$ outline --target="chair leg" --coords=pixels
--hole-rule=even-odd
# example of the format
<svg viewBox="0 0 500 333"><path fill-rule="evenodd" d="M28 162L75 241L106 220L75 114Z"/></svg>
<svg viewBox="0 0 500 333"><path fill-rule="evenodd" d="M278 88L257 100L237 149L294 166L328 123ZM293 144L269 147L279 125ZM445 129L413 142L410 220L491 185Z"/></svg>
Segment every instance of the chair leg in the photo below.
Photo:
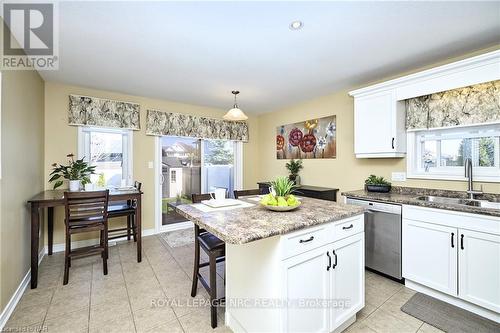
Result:
<svg viewBox="0 0 500 333"><path fill-rule="evenodd" d="M103 239L104 237L104 242L103 247L104 245L103 252L104 256L103 257L103 274L106 275L108 274L108 270L107 261L109 255L108 252L108 225L106 220L103 233L104 234Z"/></svg>
<svg viewBox="0 0 500 333"><path fill-rule="evenodd" d="M66 237L65 256L65 263L64 272L63 285L67 285L68 284L69 276L70 258L69 256L71 251L70 246L71 243L70 236L69 232L66 230Z"/></svg>
<svg viewBox="0 0 500 333"><path fill-rule="evenodd" d="M199 227L195 225L195 233L194 237L195 241L194 247L195 245L195 252L193 273L192 284L191 296L195 298L197 291L198 280L198 276L200 261L200 247L198 239L199 229Z"/></svg>
<svg viewBox="0 0 500 333"><path fill-rule="evenodd" d="M216 256L213 254L209 254L209 264L210 286L210 299L211 325L212 329L217 327L217 307L215 303L217 302L217 288L216 283L217 285L216 276Z"/></svg>
<svg viewBox="0 0 500 333"><path fill-rule="evenodd" d="M129 216L131 215L127 216L127 240L130 240L131 238L131 216Z"/></svg>
<svg viewBox="0 0 500 333"><path fill-rule="evenodd" d="M135 215L134 215L130 217L131 219L131 225L133 234L133 238L134 242L137 242L137 229L135 223Z"/></svg>

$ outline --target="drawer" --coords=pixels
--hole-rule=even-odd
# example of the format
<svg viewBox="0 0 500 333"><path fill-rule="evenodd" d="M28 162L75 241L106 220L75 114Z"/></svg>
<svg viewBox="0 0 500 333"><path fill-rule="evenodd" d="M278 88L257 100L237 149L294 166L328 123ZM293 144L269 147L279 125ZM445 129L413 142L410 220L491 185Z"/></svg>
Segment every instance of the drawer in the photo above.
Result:
<svg viewBox="0 0 500 333"><path fill-rule="evenodd" d="M364 231L364 215L359 215L352 218L343 221L339 223L335 223L333 226L333 242L350 236Z"/></svg>
<svg viewBox="0 0 500 333"><path fill-rule="evenodd" d="M282 259L288 258L319 247L331 242L331 224L325 224L321 226L305 229L282 236Z"/></svg>

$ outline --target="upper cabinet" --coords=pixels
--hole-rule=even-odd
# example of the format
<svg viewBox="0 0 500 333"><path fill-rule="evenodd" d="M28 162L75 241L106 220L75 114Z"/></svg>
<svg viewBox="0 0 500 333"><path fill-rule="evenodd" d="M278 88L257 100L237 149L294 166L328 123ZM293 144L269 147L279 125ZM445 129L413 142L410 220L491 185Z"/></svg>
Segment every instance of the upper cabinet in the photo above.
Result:
<svg viewBox="0 0 500 333"><path fill-rule="evenodd" d="M399 78L349 92L354 98L354 132L355 154L357 158L392 158L405 157L406 151L405 100L411 98L500 79L500 50L474 57Z"/></svg>
<svg viewBox="0 0 500 333"><path fill-rule="evenodd" d="M406 150L405 119L404 102L398 102L395 98L394 92L389 90L357 98L354 101L354 109L355 153L357 158L373 158L404 157Z"/></svg>

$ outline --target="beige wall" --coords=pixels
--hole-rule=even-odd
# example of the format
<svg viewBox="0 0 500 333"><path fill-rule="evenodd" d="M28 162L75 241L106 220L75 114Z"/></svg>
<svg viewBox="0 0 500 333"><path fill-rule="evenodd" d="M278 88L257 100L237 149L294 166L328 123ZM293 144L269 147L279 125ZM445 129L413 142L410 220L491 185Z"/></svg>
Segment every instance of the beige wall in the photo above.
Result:
<svg viewBox="0 0 500 333"><path fill-rule="evenodd" d="M135 179L143 183L144 196L143 201L143 229L155 229L155 216L154 169L148 169L148 161L155 161L155 137L145 135L146 109L153 108L169 112L186 113L221 118L225 110L166 101L86 88L67 85L51 82L45 82L45 160L44 164L45 170L45 187L50 190L51 186L48 182L48 176L53 162L65 162L65 156L69 153L77 153L77 127L68 125L67 111L69 102L68 94L78 94L134 102L141 104L141 131L134 131L133 138L133 175ZM257 122L256 118L251 118L249 122L250 132L250 141L244 144L244 187L253 187L257 180ZM55 213L54 244L64 243L63 209L56 209Z"/></svg>
<svg viewBox="0 0 500 333"><path fill-rule="evenodd" d="M277 160L275 154L275 145L276 127L282 125L335 114L337 118L337 159L304 160L304 168L300 174L302 183L304 184L339 188L342 191L362 189L364 185L364 179L371 174L381 175L391 180L391 172L406 172L406 159L356 159L354 155L354 139L353 98L348 95L348 89L298 104L273 112L261 115L258 119L259 137L258 143L259 155L259 180L263 181L272 179L277 176L287 174L285 167L287 160ZM403 182L392 182L396 185L457 190L466 190L466 183L461 181L446 181L418 180L414 179ZM426 67L429 68L497 49L499 45ZM500 193L500 183L483 183L484 192ZM392 76L398 77L408 73ZM382 82L390 78L377 81ZM417 72L425 68L413 71Z"/></svg>
<svg viewBox="0 0 500 333"><path fill-rule="evenodd" d="M28 199L43 189L43 164L44 146L43 142L44 124L43 114L44 98L44 82L36 71L2 71L1 102L1 149L2 177L0 181L1 196L0 219L1 238L0 243L1 252L0 273L1 277L0 288L0 301L2 311L24 277L30 268L30 215L26 203Z"/></svg>

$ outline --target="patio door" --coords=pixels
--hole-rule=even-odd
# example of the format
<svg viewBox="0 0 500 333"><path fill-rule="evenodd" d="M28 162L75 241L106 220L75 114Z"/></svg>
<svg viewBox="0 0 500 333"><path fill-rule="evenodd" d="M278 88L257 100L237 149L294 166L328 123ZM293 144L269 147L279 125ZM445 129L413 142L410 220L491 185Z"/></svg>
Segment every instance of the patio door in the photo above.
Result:
<svg viewBox="0 0 500 333"><path fill-rule="evenodd" d="M235 189L241 188L242 171L241 167L242 149L242 144L237 142L222 140L203 140L195 138L165 136L157 138L157 196L158 208L157 227L159 231L176 229L188 226L186 219L175 212L175 205L182 203L190 203L191 193L207 193L218 187L227 188L229 198Z"/></svg>

